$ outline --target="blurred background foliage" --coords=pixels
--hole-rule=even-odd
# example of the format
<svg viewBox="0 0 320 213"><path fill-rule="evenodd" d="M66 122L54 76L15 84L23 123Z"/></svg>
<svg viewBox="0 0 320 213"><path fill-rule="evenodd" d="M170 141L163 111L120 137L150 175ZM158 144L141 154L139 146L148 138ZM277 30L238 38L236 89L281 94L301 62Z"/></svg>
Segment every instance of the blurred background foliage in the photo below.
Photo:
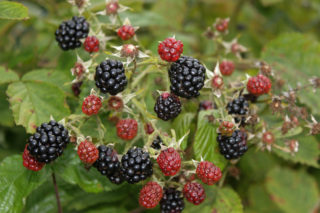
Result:
<svg viewBox="0 0 320 213"><path fill-rule="evenodd" d="M158 42L166 37L174 35L184 42L184 55L191 55L198 58L205 63L208 68L212 69L217 59L211 56L216 47L212 41L205 38L204 33L209 25L211 27L217 17L231 17L230 32L226 39L230 41L237 36L240 43L249 48L248 57L269 59L275 63L279 59L270 52L265 53L265 46L270 43L269 49L276 50L280 42L284 42L287 49L284 53L289 53L291 45L300 44L299 48L307 45L301 40L308 39L308 45L315 48L307 49L306 57L318 58L309 74L319 76L319 66L314 66L320 63L320 49L317 41L320 37L320 0L120 0L120 3L133 9L120 14L123 18L128 17L134 26L139 26L138 36L145 49L151 50L156 55ZM227 188L222 191L217 209L225 209L220 212L242 212L241 207L233 209L234 201L240 198L244 207L244 212L273 212L304 213L319 210L319 197L320 175L318 158L310 160L306 163L302 161L284 161L287 157L251 150L242 159L237 168L233 168L234 175L227 178L227 182L239 195ZM70 71L76 60L75 52L61 52L55 41L54 32L61 21L68 19L78 12L65 0L25 0L20 2L29 9L29 19L21 21L5 20L0 20L0 64L9 69L13 70L21 76L33 70L43 69L52 70L60 72L66 82L72 80ZM135 209L139 211L137 199L138 186L128 186L116 188L104 180L106 191L102 192L101 186L90 182L90 178L85 173L84 169L76 171L60 168L61 173L66 174L66 178L58 180L65 212L128 212ZM7 85L0 85L0 161L11 154L21 154L24 148L27 136L25 129L15 125L6 94ZM49 183L43 185L30 194L23 212L56 212L53 190L46 190ZM208 198L204 205L197 207L188 207L187 212L216 212L210 206L217 192L215 187L208 189ZM105 0L91 0L91 11L102 11L105 6ZM295 56L296 52L291 52L292 56L287 63L290 69L304 69L295 64L301 55ZM319 102L309 106L319 119ZM305 141L315 140L311 149L319 149L320 136ZM300 33L289 41L287 37L281 37L285 33ZM83 178L75 184L71 178L67 181L68 175ZM69 99L74 99L71 88L67 86L66 91ZM101 21L109 22L108 17L100 16ZM120 41L115 40L109 45L118 45ZM300 54L304 54L303 50L296 47L295 51L301 50ZM115 32L110 32L110 36L116 36ZM90 194L86 192L100 192L97 194ZM221 60L227 55L220 55ZM275 42L269 42L278 38ZM72 154L69 149L70 154L68 160ZM293 81L297 80L296 75Z"/></svg>

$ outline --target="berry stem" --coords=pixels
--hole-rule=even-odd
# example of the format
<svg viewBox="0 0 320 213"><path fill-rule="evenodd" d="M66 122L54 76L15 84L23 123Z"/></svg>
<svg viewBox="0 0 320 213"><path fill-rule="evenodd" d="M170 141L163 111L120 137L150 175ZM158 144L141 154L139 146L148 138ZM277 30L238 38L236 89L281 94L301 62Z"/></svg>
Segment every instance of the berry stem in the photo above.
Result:
<svg viewBox="0 0 320 213"><path fill-rule="evenodd" d="M227 165L224 170L221 178L219 182L219 186L218 184L219 188L222 188L226 178L228 171L229 166Z"/></svg>
<svg viewBox="0 0 320 213"><path fill-rule="evenodd" d="M62 213L63 212L62 209L60 199L60 197L57 184L56 181L55 173L53 171L52 174L52 178L55 191L56 201L57 201L58 213Z"/></svg>

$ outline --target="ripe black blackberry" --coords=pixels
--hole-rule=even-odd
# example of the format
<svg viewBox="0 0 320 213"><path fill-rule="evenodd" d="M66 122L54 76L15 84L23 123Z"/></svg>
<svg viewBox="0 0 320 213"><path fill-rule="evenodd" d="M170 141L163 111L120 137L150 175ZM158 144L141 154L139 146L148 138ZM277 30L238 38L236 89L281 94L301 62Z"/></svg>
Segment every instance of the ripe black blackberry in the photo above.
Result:
<svg viewBox="0 0 320 213"><path fill-rule="evenodd" d="M235 121L236 123L240 123L240 125L245 125L246 116L248 113L249 104L247 100L246 100L244 96L237 97L239 98L233 100L227 104L227 108L228 114L235 115Z"/></svg>
<svg viewBox="0 0 320 213"><path fill-rule="evenodd" d="M161 213L178 213L182 212L185 206L181 191L179 191L174 188L166 188L165 187L163 196L160 202L160 207Z"/></svg>
<svg viewBox="0 0 320 213"><path fill-rule="evenodd" d="M29 142L28 149L29 153L34 156L37 161L43 163L49 163L55 159L62 154L67 145L70 141L68 130L64 126L52 120L48 123L44 123L36 129L36 133L29 137L28 142Z"/></svg>
<svg viewBox="0 0 320 213"><path fill-rule="evenodd" d="M89 30L89 24L84 17L80 17L74 16L73 18L67 21L62 22L59 26L60 27L55 31L56 40L61 48L62 49L66 51L67 50L78 48L82 45L80 39L86 38L88 36Z"/></svg>
<svg viewBox="0 0 320 213"><path fill-rule="evenodd" d="M96 85L100 90L103 93L110 93L111 95L115 95L120 92L122 92L127 84L127 80L125 74L125 72L122 61L113 60L109 60L109 59L102 62L101 63L101 64L96 67L96 71L95 78Z"/></svg>
<svg viewBox="0 0 320 213"><path fill-rule="evenodd" d="M248 149L247 144L247 134L244 132L239 130L235 130L232 134L232 136L224 136L220 133L218 134L217 139L217 140L219 144L220 153L227 159L236 159L243 155Z"/></svg>
<svg viewBox="0 0 320 213"><path fill-rule="evenodd" d="M173 63L169 69L169 75L171 84L170 88L173 93L181 97L188 98L196 97L200 95L199 90L204 86L205 76L206 69L198 60L191 57L185 56L181 56L177 61Z"/></svg>
<svg viewBox="0 0 320 213"><path fill-rule="evenodd" d="M161 145L163 145L163 142L161 138L159 137L161 136L157 136L153 141L151 145L152 148L156 150L160 150L161 149Z"/></svg>
<svg viewBox="0 0 320 213"><path fill-rule="evenodd" d="M181 104L179 99L176 95L165 92L166 93L162 93L157 99L154 107L154 111L156 112L158 117L163 120L166 121L170 119L172 119L178 116L181 111Z"/></svg>
<svg viewBox="0 0 320 213"><path fill-rule="evenodd" d="M122 172L126 181L131 184L140 182L141 181L146 179L151 176L153 172L153 168L152 167L153 165L148 152L144 152L141 148L131 148L122 158L121 162L122 168Z"/></svg>
<svg viewBox="0 0 320 213"><path fill-rule="evenodd" d="M107 176L109 180L113 183L117 184L121 184L123 181L123 179L121 171L121 166L119 161L117 155L116 151L111 148L104 145L100 145L98 148L99 152L99 157L95 163L93 165L101 174Z"/></svg>

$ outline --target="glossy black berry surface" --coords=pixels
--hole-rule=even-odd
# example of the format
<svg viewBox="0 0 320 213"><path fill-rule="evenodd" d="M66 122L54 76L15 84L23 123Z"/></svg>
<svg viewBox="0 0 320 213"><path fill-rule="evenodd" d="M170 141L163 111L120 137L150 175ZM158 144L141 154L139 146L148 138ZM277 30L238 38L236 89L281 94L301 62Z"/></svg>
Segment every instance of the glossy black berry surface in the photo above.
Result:
<svg viewBox="0 0 320 213"><path fill-rule="evenodd" d="M179 99L176 95L167 93L164 93L158 97L155 104L154 109L154 110L159 118L165 121L172 119L178 116L181 111L181 103Z"/></svg>
<svg viewBox="0 0 320 213"><path fill-rule="evenodd" d="M163 145L163 142L161 138L159 137L161 136L157 136L153 141L151 145L152 148L156 150L160 150L161 149L161 145Z"/></svg>
<svg viewBox="0 0 320 213"><path fill-rule="evenodd" d="M121 171L121 165L118 159L116 151L111 148L104 145L100 145L98 148L99 152L99 157L98 159L93 165L101 174L107 176L108 178L112 183L119 184L123 182L123 179Z"/></svg>
<svg viewBox="0 0 320 213"><path fill-rule="evenodd" d="M67 145L70 141L68 130L61 124L60 124L55 121L51 120L50 122L41 124L41 126L37 127L36 131L33 135L29 137L28 142L29 142L28 149L29 153L36 158L37 161L43 163L49 163L53 161L60 156L63 152Z"/></svg>
<svg viewBox="0 0 320 213"><path fill-rule="evenodd" d="M89 24L84 17L80 17L74 16L73 18L67 21L62 22L59 26L55 33L56 40L61 48L61 49L66 50L64 51L69 50L81 47L81 43L80 39L83 39L87 37L89 33Z"/></svg>
<svg viewBox="0 0 320 213"><path fill-rule="evenodd" d="M191 57L185 56L181 56L177 61L173 63L169 69L169 76L171 84L170 88L171 92L181 97L188 98L196 97L200 95L199 90L201 90L204 85L206 68L197 60Z"/></svg>
<svg viewBox="0 0 320 213"><path fill-rule="evenodd" d="M227 159L236 159L243 155L248 149L247 144L247 134L244 132L239 130L235 130L232 135L233 136L224 136L219 133L217 137L217 140L219 144L220 153Z"/></svg>
<svg viewBox="0 0 320 213"><path fill-rule="evenodd" d="M249 107L249 103L245 98L244 96L241 96L231 101L227 104L227 108L228 114L233 115L236 123L240 123L241 125L245 125L245 121L247 116Z"/></svg>
<svg viewBox="0 0 320 213"><path fill-rule="evenodd" d="M115 95L123 91L127 85L127 81L123 64L121 61L113 60L106 60L96 67L95 80L96 85L100 90L103 93L110 93L111 95Z"/></svg>
<svg viewBox="0 0 320 213"><path fill-rule="evenodd" d="M124 179L129 183L134 184L132 183L137 183L148 178L149 177L153 174L153 167L152 169L153 164L151 160L148 152L144 152L141 148L132 148L122 157L121 164L122 168L122 172L124 176Z"/></svg>
<svg viewBox="0 0 320 213"><path fill-rule="evenodd" d="M179 191L174 188L166 188L165 187L163 196L160 202L160 209L161 213L178 213L182 212L185 206L181 191Z"/></svg>

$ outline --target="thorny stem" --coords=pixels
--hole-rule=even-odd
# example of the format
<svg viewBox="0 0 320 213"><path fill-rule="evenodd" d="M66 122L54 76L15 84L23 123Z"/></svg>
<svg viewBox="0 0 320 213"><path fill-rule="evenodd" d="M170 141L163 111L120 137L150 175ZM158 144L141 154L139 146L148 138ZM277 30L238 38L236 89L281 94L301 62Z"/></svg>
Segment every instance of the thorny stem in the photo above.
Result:
<svg viewBox="0 0 320 213"><path fill-rule="evenodd" d="M60 197L57 184L56 181L55 173L53 171L52 174L52 178L55 191L56 201L57 201L58 213L62 213L63 212L62 209L60 201Z"/></svg>

